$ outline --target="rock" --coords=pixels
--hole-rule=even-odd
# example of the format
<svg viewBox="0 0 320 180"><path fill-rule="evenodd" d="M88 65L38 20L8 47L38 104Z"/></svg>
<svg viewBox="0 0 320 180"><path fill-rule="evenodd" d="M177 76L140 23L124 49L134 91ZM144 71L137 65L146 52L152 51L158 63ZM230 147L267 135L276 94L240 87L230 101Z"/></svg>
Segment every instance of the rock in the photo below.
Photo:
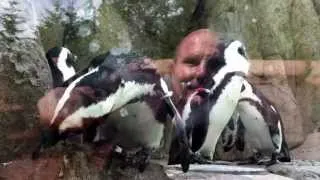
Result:
<svg viewBox="0 0 320 180"><path fill-rule="evenodd" d="M320 58L320 52L318 51L320 44L317 39L319 39L320 35L319 3L315 0L308 0L296 1L290 0L276 1L278 0L253 2L247 1L235 2L231 0L226 1L206 1L204 14L205 24L221 34L224 37L243 40L247 45L249 54L251 58L264 59L311 59L315 60Z"/></svg>
<svg viewBox="0 0 320 180"><path fill-rule="evenodd" d="M0 163L0 179L13 179L17 180L38 179L46 179L50 180L63 179L67 180L70 179L90 179L94 180L107 179L132 179L147 180L151 179L156 180L169 180L164 171L163 166L155 162L151 162L144 172L140 173L135 167L127 167L123 169L120 166L121 161L117 159L113 159L111 166L105 167L102 170L98 161L106 160L104 159L98 160L96 155L91 151L81 151L73 149L65 150L62 151L57 148L54 148L44 153L43 153L39 160L31 160L28 156L5 163Z"/></svg>
<svg viewBox="0 0 320 180"><path fill-rule="evenodd" d="M178 167L174 166L168 166L166 169L166 174L172 179L178 180L183 179L198 179L229 180L237 179L242 180L265 180L269 179L280 180L290 180L291 178L286 177L268 173L266 169L258 167L233 166L227 165L190 165L190 169L187 173L183 173Z"/></svg>
<svg viewBox="0 0 320 180"><path fill-rule="evenodd" d="M292 151L292 153L295 159L304 160L316 160L320 161L320 153L319 155L320 149L320 145L319 147L320 141L320 133L318 132L310 134L309 134L304 143L300 146Z"/></svg>
<svg viewBox="0 0 320 180"><path fill-rule="evenodd" d="M319 179L320 177L320 162L318 161L298 161L300 160L292 162L291 163L277 164L270 166L267 168L270 172L284 176L292 178L296 180L312 180Z"/></svg>
<svg viewBox="0 0 320 180"><path fill-rule="evenodd" d="M38 99L50 85L51 79L48 66L44 54L43 50L39 43L35 40L27 38L11 43L9 48L1 48L0 55L0 84L1 82L0 91L0 146L2 147L0 151L0 161L7 161L17 157L21 153L30 151L34 144L34 143L28 141L28 137L22 137L18 140L8 139L12 134L25 132L36 127L38 123L37 120L36 103Z"/></svg>
<svg viewBox="0 0 320 180"><path fill-rule="evenodd" d="M40 179L53 180L57 179L59 172L62 167L62 158L52 157L51 158L47 158L35 161L33 161L29 159L22 159L11 161L6 165L5 166L3 162L0 166L0 178L3 179L13 179L17 180L36 179Z"/></svg>

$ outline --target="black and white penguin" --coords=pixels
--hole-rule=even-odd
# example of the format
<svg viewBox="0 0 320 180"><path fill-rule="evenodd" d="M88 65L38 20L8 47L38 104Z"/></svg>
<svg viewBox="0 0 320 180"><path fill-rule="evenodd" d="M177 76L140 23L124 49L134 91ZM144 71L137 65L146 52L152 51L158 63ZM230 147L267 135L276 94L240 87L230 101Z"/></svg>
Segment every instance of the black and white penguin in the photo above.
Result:
<svg viewBox="0 0 320 180"><path fill-rule="evenodd" d="M136 128L142 131L144 130L148 131L152 128L162 132L165 115L176 115L174 123L178 129L177 133L181 144L184 144L185 161L181 163L184 171L188 171L189 163L188 156L189 148L185 132L184 122L182 120L170 97L172 94L169 90L166 83L156 71L152 65L151 61L145 58L134 58L119 64L119 67L107 66L103 63L93 68L88 69L88 72L80 76L70 83L57 98L58 100L55 106L54 113L50 116L43 115L48 122L51 136L46 137L62 137L73 132L76 133L87 128L95 127L103 122L116 129L123 123L127 129L123 128L119 131L129 134ZM115 111L119 111L122 115L127 113L122 108L137 103L141 104L133 106L151 119L144 118L145 122L141 121L139 127L135 126L134 119L131 124L123 121L127 119L116 118L113 120L109 120L109 116ZM134 145L147 149L157 147L160 142L159 134L156 136L157 143L151 138L147 137L151 135L142 132L134 134L125 141L137 140ZM40 112L42 106L38 106ZM51 144L56 143L58 139ZM145 169L142 166L141 170ZM116 144L122 146L123 144Z"/></svg>
<svg viewBox="0 0 320 180"><path fill-rule="evenodd" d="M63 85L63 83L76 74L75 67L74 69L75 62L77 57L76 56L72 54L70 50L64 47L56 47L49 49L46 54L46 57L51 71L53 82L53 88L55 87L59 87Z"/></svg>
<svg viewBox="0 0 320 180"><path fill-rule="evenodd" d="M209 80L204 81L204 89L197 90L190 96L184 108L182 116L186 123L186 129L191 145L192 151L207 159L212 160L219 137L220 138L221 134L231 118L237 106L240 96L241 90L245 76L248 74L250 64L247 59L244 45L239 41L233 41L225 46L219 46L221 54L216 54L208 61L207 70L208 74ZM195 95L202 96L203 102L199 103L192 103L193 96L197 96Z"/></svg>
<svg viewBox="0 0 320 180"><path fill-rule="evenodd" d="M289 149L285 138L283 125L279 111L276 108L271 101L266 98L259 90L246 80L244 80L241 95L236 110L239 114L240 118L245 130L244 136L245 143L249 145L253 152L260 156L262 158L269 157L266 162L264 159L252 159L261 164L270 165L276 163L278 160L284 162L290 162L291 160Z"/></svg>

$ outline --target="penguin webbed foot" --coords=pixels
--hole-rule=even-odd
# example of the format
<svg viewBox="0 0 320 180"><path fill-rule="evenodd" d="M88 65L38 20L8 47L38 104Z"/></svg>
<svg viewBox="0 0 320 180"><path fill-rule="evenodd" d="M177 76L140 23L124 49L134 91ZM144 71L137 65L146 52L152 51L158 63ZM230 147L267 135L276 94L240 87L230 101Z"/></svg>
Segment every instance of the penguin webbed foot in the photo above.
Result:
<svg viewBox="0 0 320 180"><path fill-rule="evenodd" d="M289 156L281 156L283 157L278 157L278 160L281 162L291 162L291 157Z"/></svg>
<svg viewBox="0 0 320 180"><path fill-rule="evenodd" d="M258 165L270 166L276 164L277 162L277 160L275 159L271 159L266 161L261 160L263 161L258 161L257 164Z"/></svg>
<svg viewBox="0 0 320 180"><path fill-rule="evenodd" d="M137 152L135 158L136 156L136 160L135 160L137 165L140 172L144 172L145 169L148 165L150 161L151 156L151 152L152 152L150 148L143 148L143 149Z"/></svg>
<svg viewBox="0 0 320 180"><path fill-rule="evenodd" d="M272 153L272 154L271 158L263 158L263 156L259 153L258 152L256 156L255 157L257 166L258 165L270 166L277 163L277 153Z"/></svg>
<svg viewBox="0 0 320 180"><path fill-rule="evenodd" d="M199 154L197 153L193 153L191 157L191 163L194 164L213 164L214 162L203 157Z"/></svg>
<svg viewBox="0 0 320 180"><path fill-rule="evenodd" d="M149 148L143 148L135 153L133 154L128 152L117 146L116 146L112 153L112 158L116 157L122 161L121 165L120 166L121 169L124 169L129 166L132 167L136 168L137 167L139 171L140 172L142 173L148 165L150 161L152 150Z"/></svg>

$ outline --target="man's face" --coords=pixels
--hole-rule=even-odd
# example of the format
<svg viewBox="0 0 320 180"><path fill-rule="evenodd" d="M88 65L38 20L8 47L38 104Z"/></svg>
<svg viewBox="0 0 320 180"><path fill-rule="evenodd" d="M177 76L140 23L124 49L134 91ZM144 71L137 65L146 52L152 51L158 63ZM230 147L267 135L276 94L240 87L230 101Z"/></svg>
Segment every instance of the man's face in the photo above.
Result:
<svg viewBox="0 0 320 180"><path fill-rule="evenodd" d="M201 38L194 38L182 44L181 45L177 52L174 69L174 74L177 80L181 82L188 82L187 84L191 85L195 88L200 85L198 80L206 74L206 65L208 60L215 52L214 43L212 40Z"/></svg>

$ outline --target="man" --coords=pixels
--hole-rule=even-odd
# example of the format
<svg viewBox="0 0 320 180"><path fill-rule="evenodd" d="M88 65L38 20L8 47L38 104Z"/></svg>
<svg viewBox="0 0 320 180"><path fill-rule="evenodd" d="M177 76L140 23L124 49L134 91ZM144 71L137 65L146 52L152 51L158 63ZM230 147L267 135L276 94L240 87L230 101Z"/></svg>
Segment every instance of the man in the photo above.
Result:
<svg viewBox="0 0 320 180"><path fill-rule="evenodd" d="M217 52L217 45L218 39L216 34L208 29L200 29L190 33L185 37L181 41L177 47L171 74L172 87L175 93L175 99L179 102L183 101L193 92L195 88L198 88L201 84L200 80L206 73L206 65L208 60L213 54Z"/></svg>
<svg viewBox="0 0 320 180"><path fill-rule="evenodd" d="M206 66L211 56L218 52L217 46L218 40L217 35L213 32L208 29L200 29L190 33L181 40L176 49L176 52L170 78L171 83L174 94L174 98L175 102L178 108L181 113L188 96L193 93L195 89L201 86L201 82L202 78L206 75ZM169 164L174 163L179 159L179 145L175 142L174 137L172 137L164 140L166 141L165 147L170 149ZM192 99L197 102L201 101L201 96L196 96ZM168 134L172 134L170 129L168 129ZM171 142L171 138L174 140Z"/></svg>

